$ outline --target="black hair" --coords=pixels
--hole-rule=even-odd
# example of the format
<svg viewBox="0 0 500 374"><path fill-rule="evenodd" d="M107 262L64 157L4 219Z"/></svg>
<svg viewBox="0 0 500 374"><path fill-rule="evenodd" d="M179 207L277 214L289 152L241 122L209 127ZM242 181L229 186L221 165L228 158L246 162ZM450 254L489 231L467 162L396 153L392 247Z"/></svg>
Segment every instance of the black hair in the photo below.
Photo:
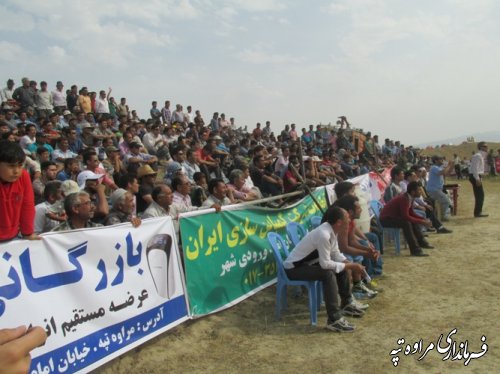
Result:
<svg viewBox="0 0 500 374"><path fill-rule="evenodd" d="M407 187L407 193L410 194L410 193L419 190L417 189L421 187L421 184L419 182L415 181L411 182L410 182Z"/></svg>
<svg viewBox="0 0 500 374"><path fill-rule="evenodd" d="M162 192L162 185L159 185L154 187L151 194L153 201L157 202L158 201L158 197Z"/></svg>
<svg viewBox="0 0 500 374"><path fill-rule="evenodd" d="M195 172L193 175L193 179L196 183L199 182L204 176L206 179L206 175L202 172Z"/></svg>
<svg viewBox="0 0 500 374"><path fill-rule="evenodd" d="M57 166L57 164L55 162L51 161L45 161L41 163L41 171L47 170L50 166Z"/></svg>
<svg viewBox="0 0 500 374"><path fill-rule="evenodd" d="M349 192L354 186L354 184L350 182L346 181L341 181L343 182L336 183L334 186L335 193L338 199L340 198Z"/></svg>
<svg viewBox="0 0 500 374"><path fill-rule="evenodd" d="M117 184L120 188L127 189L128 184L133 182L138 179L136 175L128 173L127 174L123 174L118 180L118 182Z"/></svg>
<svg viewBox="0 0 500 374"><path fill-rule="evenodd" d="M54 180L46 183L45 188L43 194L44 200L48 200L50 196L54 195L60 190L62 182L58 180Z"/></svg>
<svg viewBox="0 0 500 374"><path fill-rule="evenodd" d="M391 177L391 179L395 179L395 177L399 174L404 171L401 167L397 166L396 166L392 168L390 173Z"/></svg>
<svg viewBox="0 0 500 374"><path fill-rule="evenodd" d="M26 155L20 145L16 142L11 142L7 140L0 140L0 162L13 163L24 163Z"/></svg>
<svg viewBox="0 0 500 374"><path fill-rule="evenodd" d="M177 176L173 178L171 183L172 189L173 191L177 191L177 187L180 185L182 185L183 180L182 176L178 175Z"/></svg>
<svg viewBox="0 0 500 374"><path fill-rule="evenodd" d="M211 179L208 184L208 190L210 194L213 194L214 190L219 184L220 183L224 183L224 181L222 179L218 178L213 178L215 179Z"/></svg>
<svg viewBox="0 0 500 374"><path fill-rule="evenodd" d="M77 162L79 161L75 158L67 158L65 159L64 160L64 169L66 169L70 167L73 163Z"/></svg>
<svg viewBox="0 0 500 374"><path fill-rule="evenodd" d="M345 195L335 201L333 205L333 206L337 207L342 208L348 211L350 210L354 211L355 209L355 203L359 201L358 197L351 195Z"/></svg>
<svg viewBox="0 0 500 374"><path fill-rule="evenodd" d="M331 205L324 214L322 218L322 223L327 222L332 225L336 223L339 219L343 219L344 215L344 213L342 209L338 207Z"/></svg>

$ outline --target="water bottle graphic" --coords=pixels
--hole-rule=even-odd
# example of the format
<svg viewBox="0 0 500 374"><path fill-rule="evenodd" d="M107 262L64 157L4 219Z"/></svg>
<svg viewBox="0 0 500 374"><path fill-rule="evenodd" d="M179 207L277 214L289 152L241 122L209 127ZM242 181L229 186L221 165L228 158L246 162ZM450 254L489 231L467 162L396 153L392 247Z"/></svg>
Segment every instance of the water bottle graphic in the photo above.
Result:
<svg viewBox="0 0 500 374"><path fill-rule="evenodd" d="M174 269L175 263L174 254L172 250L172 237L167 234L158 234L150 239L147 246L146 253L148 264L158 295L164 298L168 299L175 294L175 273Z"/></svg>

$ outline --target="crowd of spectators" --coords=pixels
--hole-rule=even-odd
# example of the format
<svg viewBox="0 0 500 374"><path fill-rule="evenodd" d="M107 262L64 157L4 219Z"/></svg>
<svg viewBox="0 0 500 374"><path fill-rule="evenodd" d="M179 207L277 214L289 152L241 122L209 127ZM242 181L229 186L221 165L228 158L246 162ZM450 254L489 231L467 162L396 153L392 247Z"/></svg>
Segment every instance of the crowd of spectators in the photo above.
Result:
<svg viewBox="0 0 500 374"><path fill-rule="evenodd" d="M169 215L176 219L179 213L211 207L217 210L223 205L275 196L294 191L305 185L314 187L345 180L378 169L398 164L404 168L409 164L427 165L428 159L419 156L416 150L389 139L379 144L378 136L353 129L345 116L339 117L335 125L309 125L298 131L296 124L286 124L279 134L273 132L269 120L262 126L258 122L250 132L246 126L237 127L234 117L227 119L225 114L216 112L207 121L199 110L176 103L175 109L167 99L160 108L156 101L152 101L149 118L141 118L129 107L125 96L116 101L111 95L113 89L92 91L74 84L68 90L60 80L51 91L47 83L23 78L18 88L11 78L1 92L0 134L2 139L18 143L26 155L25 168L32 182L36 207L35 232L75 228L76 211L86 217L87 222L80 227L129 221L136 217L147 216ZM115 214L113 220L106 219L114 204L121 205L130 199L131 206L127 214ZM353 141L353 131L364 135L362 145ZM114 191L128 191L117 199L112 199ZM82 207L89 204L89 211L83 215ZM81 191L78 195L70 202L69 195ZM74 184L53 183L73 180Z"/></svg>

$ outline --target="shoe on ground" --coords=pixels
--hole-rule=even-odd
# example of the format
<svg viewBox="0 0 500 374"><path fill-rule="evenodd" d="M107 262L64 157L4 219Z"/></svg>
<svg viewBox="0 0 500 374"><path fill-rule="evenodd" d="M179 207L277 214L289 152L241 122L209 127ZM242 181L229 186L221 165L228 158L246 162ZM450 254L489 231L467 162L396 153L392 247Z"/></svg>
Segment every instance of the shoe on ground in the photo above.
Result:
<svg viewBox="0 0 500 374"><path fill-rule="evenodd" d="M437 230L438 235L439 234L448 234L453 232L453 231L448 229L444 227L442 227Z"/></svg>
<svg viewBox="0 0 500 374"><path fill-rule="evenodd" d="M370 290L373 292L374 292L378 293L383 291L383 288L379 287L378 286L378 282L375 280L373 280L370 282L365 283L365 286Z"/></svg>
<svg viewBox="0 0 500 374"><path fill-rule="evenodd" d="M362 282L358 284L353 285L352 293L355 294L358 299L371 299L377 296L378 292L375 291L370 289Z"/></svg>
<svg viewBox="0 0 500 374"><path fill-rule="evenodd" d="M482 218L490 216L487 214L478 214L480 215L475 215L475 218Z"/></svg>
<svg viewBox="0 0 500 374"><path fill-rule="evenodd" d="M339 319L335 321L328 321L326 327L327 329L332 331L344 333L347 332L352 332L355 330L355 326L350 323L342 317L342 318Z"/></svg>
<svg viewBox="0 0 500 374"><path fill-rule="evenodd" d="M352 303L351 303L347 305L342 309L342 314L345 316L357 317L358 318L362 317L364 315L364 311L358 308Z"/></svg>
<svg viewBox="0 0 500 374"><path fill-rule="evenodd" d="M410 256L419 257L426 257L430 255L426 253L425 253L422 251L418 251L410 254L412 255Z"/></svg>
<svg viewBox="0 0 500 374"><path fill-rule="evenodd" d="M357 308L363 311L364 311L369 308L369 304L359 302L358 299L357 301L353 295L353 299L351 303L352 304Z"/></svg>
<svg viewBox="0 0 500 374"><path fill-rule="evenodd" d="M426 249L434 249L435 247L428 243L424 243L424 244L420 246L421 248Z"/></svg>

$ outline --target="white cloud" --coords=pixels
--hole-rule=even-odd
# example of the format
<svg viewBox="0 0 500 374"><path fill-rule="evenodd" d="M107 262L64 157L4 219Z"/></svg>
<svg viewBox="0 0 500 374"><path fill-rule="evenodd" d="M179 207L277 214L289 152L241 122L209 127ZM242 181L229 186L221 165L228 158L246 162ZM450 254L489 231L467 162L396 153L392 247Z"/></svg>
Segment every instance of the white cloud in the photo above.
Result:
<svg viewBox="0 0 500 374"><path fill-rule="evenodd" d="M287 8L286 4L282 1L276 0L229 0L228 2L237 8L250 12L256 12L277 11L281 11Z"/></svg>
<svg viewBox="0 0 500 374"><path fill-rule="evenodd" d="M24 59L29 58L30 56L29 52L24 48L18 44L5 41L0 41L0 51L2 51L0 54L0 60L8 62L19 62Z"/></svg>
<svg viewBox="0 0 500 374"><path fill-rule="evenodd" d="M249 48L245 49L237 54L237 57L242 61L254 64L294 64L302 62L304 58L285 54L281 54L273 52L274 47L271 45L261 43Z"/></svg>
<svg viewBox="0 0 500 374"><path fill-rule="evenodd" d="M52 46L48 47L48 53L50 58L55 62L59 63L63 62L68 59L67 58L68 56L65 49L59 46Z"/></svg>
<svg viewBox="0 0 500 374"><path fill-rule="evenodd" d="M27 32L33 30L34 26L34 22L32 17L30 15L23 12L18 12L12 11L0 4L0 19L2 20L0 23L0 30L22 32Z"/></svg>

